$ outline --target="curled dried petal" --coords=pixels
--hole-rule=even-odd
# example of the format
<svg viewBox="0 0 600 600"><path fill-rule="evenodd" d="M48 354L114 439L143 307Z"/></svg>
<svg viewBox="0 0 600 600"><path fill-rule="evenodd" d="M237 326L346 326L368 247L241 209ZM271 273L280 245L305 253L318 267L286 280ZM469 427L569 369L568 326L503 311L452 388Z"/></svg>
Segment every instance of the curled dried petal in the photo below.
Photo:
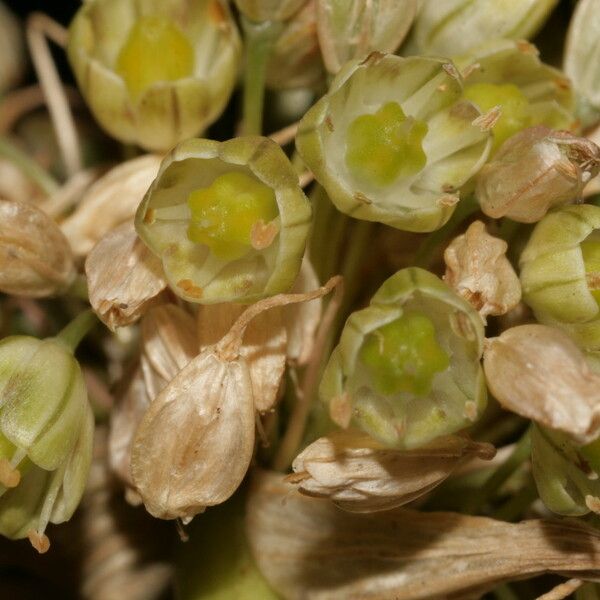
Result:
<svg viewBox="0 0 600 600"><path fill-rule="evenodd" d="M380 444L370 436L355 430L331 433L315 441L296 457L292 466L295 473L289 480L299 484L299 491L309 496L329 498L339 507L352 512L372 512L394 508L410 502L426 493L444 481L457 467L476 456L490 460L496 452L491 444L480 444L458 436L440 438L424 447L408 451L393 450Z"/></svg>
<svg viewBox="0 0 600 600"><path fill-rule="evenodd" d="M516 525L487 518L440 512L423 513L405 509L367 515L355 515L341 511L330 503L289 492L293 487L282 483L282 475L260 472L255 475L247 506L246 529L253 556L268 582L287 599L334 600L379 600L393 598L404 600L438 600L450 598L477 598L503 581L530 577L549 572L558 572L567 575L597 573L600 568L600 535L596 529L573 521L530 520Z"/></svg>
<svg viewBox="0 0 600 600"><path fill-rule="evenodd" d="M91 251L85 264L90 302L99 318L113 331L118 327L133 323L156 301L158 296L166 287L160 262L137 236L132 222L128 222L108 233Z"/></svg>
<svg viewBox="0 0 600 600"><path fill-rule="evenodd" d="M484 370L489 388L503 407L552 429L566 432L580 442L592 441L600 432L600 376L590 370L583 354L568 335L557 329L537 324L527 324L506 330L498 337L487 340L484 356Z"/></svg>
<svg viewBox="0 0 600 600"><path fill-rule="evenodd" d="M516 306L521 298L521 288L519 279L506 256L508 246L506 242L487 233L484 224L480 221L476 221L469 226L466 232L453 240L444 253L446 268L444 280L472 305L484 319L489 315L503 315Z"/></svg>
<svg viewBox="0 0 600 600"><path fill-rule="evenodd" d="M59 293L68 287L75 276L75 270L72 253L65 237L52 219L44 212L31 204L26 204L0 198L0 291L11 294L33 297L45 297Z"/></svg>

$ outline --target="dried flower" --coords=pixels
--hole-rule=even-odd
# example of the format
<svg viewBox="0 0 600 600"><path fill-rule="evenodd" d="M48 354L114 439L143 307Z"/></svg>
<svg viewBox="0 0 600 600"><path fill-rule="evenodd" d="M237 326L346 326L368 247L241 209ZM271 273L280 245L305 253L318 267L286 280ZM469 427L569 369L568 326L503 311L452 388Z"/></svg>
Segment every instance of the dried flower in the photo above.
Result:
<svg viewBox="0 0 600 600"><path fill-rule="evenodd" d="M476 221L469 226L465 233L455 238L443 253L446 266L444 281L473 306L485 320L488 315L503 315L516 306L521 298L521 289L519 279L506 256L508 246L506 242L487 233L484 224L480 221Z"/></svg>
<svg viewBox="0 0 600 600"><path fill-rule="evenodd" d="M577 93L577 113L584 126L590 126L598 122L600 115L600 78L598 72L594 67L595 61L592 57L596 56L600 46L600 2L596 0L580 0L576 5L573 15L570 21L564 56L564 69L573 82Z"/></svg>
<svg viewBox="0 0 600 600"><path fill-rule="evenodd" d="M132 222L121 225L104 236L92 250L86 259L85 268L88 284L90 302L99 318L112 330L133 323L157 301L159 295L166 287L160 262L150 251L138 237Z"/></svg>
<svg viewBox="0 0 600 600"><path fill-rule="evenodd" d="M600 350L600 308L598 302L598 295L600 264L600 245L597 240L597 232L600 228L600 207L587 204L563 207L547 214L535 227L520 257L520 276L524 300L533 310L537 319L542 323L560 327L572 336L582 348L595 352Z"/></svg>
<svg viewBox="0 0 600 600"><path fill-rule="evenodd" d="M96 243L108 232L118 226L132 219L147 190L157 175L161 161L160 156L148 154L122 163L114 167L87 190L73 213L61 225L61 229L69 241L74 253L79 256L86 256Z"/></svg>
<svg viewBox="0 0 600 600"><path fill-rule="evenodd" d="M443 437L415 450L404 451L389 449L362 432L350 430L332 433L314 442L298 455L292 465L294 472L287 480L298 485L299 492L309 496L330 498L340 508L353 512L372 512L394 508L406 504L430 491L445 480L456 468L475 457L489 460L496 454L492 445L473 442L458 436Z"/></svg>
<svg viewBox="0 0 600 600"><path fill-rule="evenodd" d="M486 340L484 355L484 370L490 391L503 407L552 429L563 431L582 443L591 441L600 434L600 376L591 371L583 354L568 335L554 328L536 324L530 324L511 328L503 332L499 337Z"/></svg>
<svg viewBox="0 0 600 600"><path fill-rule="evenodd" d="M496 0L478 0L474 3L467 0L439 0L432 2L425 0L421 4L413 30L411 51L437 55L455 55L465 52L486 42L491 39L504 38L519 39L532 37L542 25L556 4L558 0L506 0L499 4Z"/></svg>
<svg viewBox="0 0 600 600"><path fill-rule="evenodd" d="M297 175L281 148L270 139L258 137L241 137L225 142L195 139L181 143L163 161L159 174L146 195L136 214L136 228L141 238L161 260L171 289L184 299L195 303L249 302L290 289L298 274L310 225L311 207L299 186Z"/></svg>
<svg viewBox="0 0 600 600"><path fill-rule="evenodd" d="M296 143L299 153L338 209L356 218L381 222L407 231L432 231L442 226L451 215L459 198L459 188L485 163L491 142L490 134L472 123L482 115L470 102L459 101L463 90L462 78L452 63L444 59L420 57L403 58L374 52L366 60L349 62L335 78L328 93L309 110L300 122Z"/></svg>
<svg viewBox="0 0 600 600"><path fill-rule="evenodd" d="M329 407L331 418L343 428L351 422L386 446L404 449L419 448L440 436L455 433L476 421L486 405L486 391L480 361L483 345L483 322L474 309L433 274L418 268L409 268L398 272L385 282L373 297L368 308L352 313L346 323L338 346L334 349L321 380L320 397Z"/></svg>
<svg viewBox="0 0 600 600"><path fill-rule="evenodd" d="M0 198L0 291L11 294L32 297L46 297L64 292L72 282L75 276L73 257L67 241L54 221L45 213L34 205L7 200Z"/></svg>
<svg viewBox="0 0 600 600"><path fill-rule="evenodd" d="M416 15L417 4L416 0L387 0L375 3L359 0L348 2L344 0L317 0L317 22L320 47L326 67L332 73L337 73L348 60L365 58L372 50L389 53L394 53L403 41Z"/></svg>
<svg viewBox="0 0 600 600"><path fill-rule="evenodd" d="M404 509L366 515L355 515L341 511L330 503L291 493L292 486L283 484L281 474L255 472L247 506L246 531L252 554L262 574L277 592L290 599L364 600L387 599L415 600L451 598L478 598L501 582L530 577L551 572L585 575L600 568L600 536L597 529L578 522L534 519L514 524L486 518L443 512L421 512Z"/></svg>
<svg viewBox="0 0 600 600"><path fill-rule="evenodd" d="M122 142L134 143L151 150L166 150L182 140L198 134L220 115L229 99L235 83L240 57L240 41L236 26L225 2L218 0L151 2L140 8L134 0L117 0L110 2L90 0L79 9L69 28L68 57L81 91L96 119L109 134Z"/></svg>
<svg viewBox="0 0 600 600"><path fill-rule="evenodd" d="M580 198L584 187L600 171L600 148L590 140L574 136L564 131L555 131L543 126L524 129L510 138L502 145L491 161L482 168L477 178L477 196L483 213L494 218L506 217L519 222L530 223L538 221L553 207L575 201Z"/></svg>

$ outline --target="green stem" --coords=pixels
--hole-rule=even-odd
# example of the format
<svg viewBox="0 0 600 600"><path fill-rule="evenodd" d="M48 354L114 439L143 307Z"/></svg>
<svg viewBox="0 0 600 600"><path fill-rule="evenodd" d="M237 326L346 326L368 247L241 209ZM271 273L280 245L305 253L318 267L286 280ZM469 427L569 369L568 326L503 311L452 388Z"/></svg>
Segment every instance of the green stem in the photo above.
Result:
<svg viewBox="0 0 600 600"><path fill-rule="evenodd" d="M473 494L467 504L466 511L471 514L478 512L516 470L529 458L531 449L530 434L529 427L517 443L512 453L504 463L500 465L496 469L485 482L482 487Z"/></svg>
<svg viewBox="0 0 600 600"><path fill-rule="evenodd" d="M92 309L88 309L77 316L58 333L56 339L74 353L77 347L81 341L97 323L97 318Z"/></svg>
<svg viewBox="0 0 600 600"><path fill-rule="evenodd" d="M508 584L502 584L495 588L492 593L497 600L519 600L519 598L511 589Z"/></svg>
<svg viewBox="0 0 600 600"><path fill-rule="evenodd" d="M89 299L87 279L84 275L78 275L74 280L69 289L68 294L82 300L88 301Z"/></svg>
<svg viewBox="0 0 600 600"><path fill-rule="evenodd" d="M437 248L443 244L451 237L461 224L473 214L479 210L479 205L474 197L468 197L459 202L456 209L446 224L441 228L425 237L415 255L414 261L414 265L419 267L426 268L430 267L436 255Z"/></svg>
<svg viewBox="0 0 600 600"><path fill-rule="evenodd" d="M5 137L0 136L0 156L6 158L17 166L23 173L40 187L47 195L51 195L57 191L60 187L59 183L36 162L9 140Z"/></svg>
<svg viewBox="0 0 600 600"><path fill-rule="evenodd" d="M273 44L281 29L281 24L269 21L257 23L242 17L242 24L244 32L246 45L246 63L244 75L243 112L243 134L248 135L261 135L262 127L265 87L266 71L269 57Z"/></svg>
<svg viewBox="0 0 600 600"><path fill-rule="evenodd" d="M533 480L529 480L517 493L498 508L492 515L496 519L506 521L516 521L520 519L524 513L538 497L537 488Z"/></svg>

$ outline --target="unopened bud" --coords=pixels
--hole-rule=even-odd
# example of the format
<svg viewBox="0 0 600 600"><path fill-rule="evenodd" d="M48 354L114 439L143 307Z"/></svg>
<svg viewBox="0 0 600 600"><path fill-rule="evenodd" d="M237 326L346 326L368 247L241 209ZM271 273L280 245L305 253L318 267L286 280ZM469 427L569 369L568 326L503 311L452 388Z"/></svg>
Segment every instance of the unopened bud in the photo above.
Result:
<svg viewBox="0 0 600 600"><path fill-rule="evenodd" d="M553 207L575 201L579 198L586 183L600 171L600 148L590 140L578 137L564 131L555 131L543 126L537 126L522 131L511 137L503 144L490 162L483 167L478 176L476 193L483 212L493 218L507 217L518 222L530 223L538 221Z"/></svg>

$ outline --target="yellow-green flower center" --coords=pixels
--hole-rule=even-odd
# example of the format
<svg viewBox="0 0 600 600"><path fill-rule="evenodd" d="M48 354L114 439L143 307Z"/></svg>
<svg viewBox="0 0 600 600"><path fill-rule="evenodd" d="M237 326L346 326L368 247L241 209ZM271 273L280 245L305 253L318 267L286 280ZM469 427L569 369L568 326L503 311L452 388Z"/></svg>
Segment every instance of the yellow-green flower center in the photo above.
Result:
<svg viewBox="0 0 600 600"><path fill-rule="evenodd" d="M269 246L278 231L272 222L278 217L278 207L273 190L253 177L241 172L230 172L216 178L209 187L195 190L189 196L187 202L191 212L191 220L187 234L191 241L208 246L216 257L226 260L234 260L243 256L253 247L258 249Z"/></svg>
<svg viewBox="0 0 600 600"><path fill-rule="evenodd" d="M394 321L379 328L367 336L360 351L360 358L367 368L375 390L385 395L407 392L420 396L425 395L430 392L435 374L449 368L449 357L437 342L434 325L430 319L420 312L409 312Z"/></svg>
<svg viewBox="0 0 600 600"><path fill-rule="evenodd" d="M513 84L502 84L478 83L467 86L464 91L464 96L478 107L483 114L499 105L501 113L499 118L492 129L494 136L493 150L495 150L507 139L518 132L532 125L532 116L529 101L517 86Z"/></svg>
<svg viewBox="0 0 600 600"><path fill-rule="evenodd" d="M587 278L588 286L598 305L600 308L600 240L586 240L580 244Z"/></svg>
<svg viewBox="0 0 600 600"><path fill-rule="evenodd" d="M172 81L191 76L194 69L194 49L182 31L172 22L162 17L156 16L145 16L138 20L132 28L117 58L115 70L123 79L133 100L137 101L144 92L155 83Z"/></svg>
<svg viewBox="0 0 600 600"><path fill-rule="evenodd" d="M428 129L427 123L406 116L398 103L390 101L373 114L365 114L354 119L348 129L347 134L345 159L347 167L357 178L370 185L381 187L389 186L399 177L412 175L420 171L426 164L426 156L423 150L422 143Z"/></svg>

